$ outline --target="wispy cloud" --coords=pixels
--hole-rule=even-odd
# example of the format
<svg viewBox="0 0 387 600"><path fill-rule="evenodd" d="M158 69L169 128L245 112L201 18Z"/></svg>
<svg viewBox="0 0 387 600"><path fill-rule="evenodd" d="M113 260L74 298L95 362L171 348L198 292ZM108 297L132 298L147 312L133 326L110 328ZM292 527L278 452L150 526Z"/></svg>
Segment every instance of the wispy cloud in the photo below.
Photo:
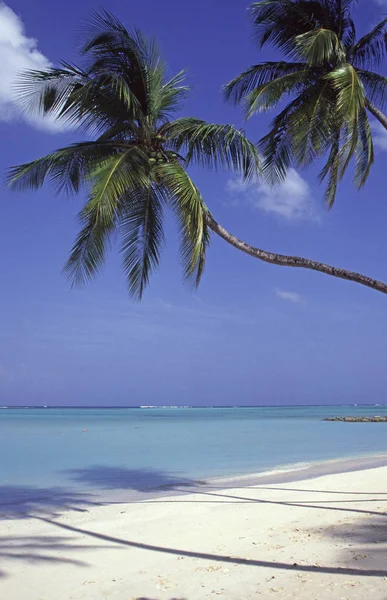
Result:
<svg viewBox="0 0 387 600"><path fill-rule="evenodd" d="M227 184L227 189L230 198L233 204L240 204L241 201L246 201L252 206L267 213L271 213L279 216L287 220L306 220L319 221L318 211L312 196L310 187L307 181L294 169L290 169L284 181L274 186L261 182L247 184L240 180L229 180Z"/></svg>
<svg viewBox="0 0 387 600"><path fill-rule="evenodd" d="M0 95L0 121L10 122L16 120L22 119L37 128L53 132L63 130L63 125L50 118L37 115L26 115L21 108L15 90L15 85L20 74L28 70L43 70L49 68L51 64L47 57L39 51L37 40L27 36L23 21L6 3L0 2L0 56L1 72Z"/></svg>
<svg viewBox="0 0 387 600"><path fill-rule="evenodd" d="M276 295L279 299L296 304L305 304L305 300L299 293L295 292L278 289L276 289Z"/></svg>

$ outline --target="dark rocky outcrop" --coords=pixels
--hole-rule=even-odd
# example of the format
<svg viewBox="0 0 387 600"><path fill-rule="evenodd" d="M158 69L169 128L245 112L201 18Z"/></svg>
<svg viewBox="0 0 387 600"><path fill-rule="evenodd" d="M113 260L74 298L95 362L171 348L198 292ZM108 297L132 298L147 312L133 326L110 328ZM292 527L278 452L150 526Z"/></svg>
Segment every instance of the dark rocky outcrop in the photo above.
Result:
<svg viewBox="0 0 387 600"><path fill-rule="evenodd" d="M371 422L375 423L383 422L387 422L387 416L372 416L368 417L364 416L353 417L350 416L346 417L329 417L324 419L325 421L346 422L362 423Z"/></svg>

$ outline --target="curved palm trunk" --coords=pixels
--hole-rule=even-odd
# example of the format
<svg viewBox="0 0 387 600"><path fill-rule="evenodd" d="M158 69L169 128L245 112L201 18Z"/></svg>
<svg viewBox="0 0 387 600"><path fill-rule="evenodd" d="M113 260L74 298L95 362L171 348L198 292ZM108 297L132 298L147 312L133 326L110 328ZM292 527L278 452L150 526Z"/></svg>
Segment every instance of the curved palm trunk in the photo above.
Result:
<svg viewBox="0 0 387 600"><path fill-rule="evenodd" d="M268 263L283 266L304 268L324 273L331 276L355 282L381 292L387 295L387 284L361 274L300 257L283 255L270 252L254 247L240 240L226 230L213 218L211 214L207 213L206 218L209 228L232 246L253 257Z"/></svg>
<svg viewBox="0 0 387 600"><path fill-rule="evenodd" d="M367 99L366 100L366 106L370 113L381 123L383 127L387 130L387 116Z"/></svg>

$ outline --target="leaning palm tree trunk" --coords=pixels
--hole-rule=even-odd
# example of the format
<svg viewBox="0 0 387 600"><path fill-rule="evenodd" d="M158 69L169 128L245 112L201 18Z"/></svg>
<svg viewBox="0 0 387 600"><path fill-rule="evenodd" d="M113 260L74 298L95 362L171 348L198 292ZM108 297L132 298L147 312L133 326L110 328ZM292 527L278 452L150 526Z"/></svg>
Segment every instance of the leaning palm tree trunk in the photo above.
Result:
<svg viewBox="0 0 387 600"><path fill-rule="evenodd" d="M304 268L320 272L338 278L352 281L381 292L387 295L387 284L358 273L301 257L284 255L271 252L255 247L239 239L230 233L215 220L211 214L207 213L206 219L209 228L227 242L237 249L253 257L268 263L282 266Z"/></svg>
<svg viewBox="0 0 387 600"><path fill-rule="evenodd" d="M387 131L387 116L367 99L366 100L366 106L369 111L378 121Z"/></svg>

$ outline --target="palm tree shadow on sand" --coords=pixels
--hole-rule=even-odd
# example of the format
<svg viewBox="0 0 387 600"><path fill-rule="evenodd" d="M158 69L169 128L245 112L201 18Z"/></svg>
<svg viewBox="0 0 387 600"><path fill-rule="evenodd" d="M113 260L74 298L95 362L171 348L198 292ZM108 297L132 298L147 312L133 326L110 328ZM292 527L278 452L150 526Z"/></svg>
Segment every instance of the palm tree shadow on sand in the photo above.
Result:
<svg viewBox="0 0 387 600"><path fill-rule="evenodd" d="M343 558L343 566L335 565L321 565L292 562L273 561L238 557L238 556L219 554L204 552L199 549L193 550L146 543L114 536L43 517L36 517L36 519L54 527L91 540L97 540L111 544L122 549L128 548L176 556L227 564L242 565L249 567L263 568L272 570L293 571L303 573L312 573L331 574L339 576L356 576L368 579L376 577L387 577L384 558L387 544L387 528L386 515L380 514L381 519L373 520L363 518L351 531L351 537L357 547L353 549L360 552L367 550L367 563L363 566L358 564L356 554L351 558ZM384 531L383 535L380 539L380 544L370 547L369 541L370 531L376 526L379 532ZM347 538L347 533L340 525L327 531L325 535L335 538Z"/></svg>
<svg viewBox="0 0 387 600"><path fill-rule="evenodd" d="M194 488L206 485L206 481L192 480L183 476L179 476L163 471L148 468L138 469L128 469L124 467L101 466L96 465L86 468L69 470L65 472L66 476L78 485L90 487L101 490L130 490L140 492L174 491L178 488Z"/></svg>
<svg viewBox="0 0 387 600"><path fill-rule="evenodd" d="M32 515L49 516L57 515L66 510L72 510L85 513L89 508L119 501L124 502L154 496L171 494L181 494L187 491L195 491L206 484L201 481L195 481L166 472L153 469L127 469L123 467L92 466L88 468L71 470L63 472L64 480L63 485L48 487L13 485L0 485L0 519L9 518L25 518Z"/></svg>
<svg viewBox="0 0 387 600"><path fill-rule="evenodd" d="M28 517L32 514L50 515L54 515L65 510L74 510L80 512L87 511L89 507L101 504L91 494L64 488L60 486L46 487L23 486L17 485L4 485L0 487L0 519L9 518L19 518Z"/></svg>
<svg viewBox="0 0 387 600"><path fill-rule="evenodd" d="M61 539L56 535L46 535L42 538L18 537L16 550L14 539L0 536L0 558L4 561L8 558L18 562L25 560L46 563L64 560L77 561L76 567L87 566L81 560L85 538L94 546L96 540L99 551L106 543L123 551L127 548L221 563L303 572L317 572L348 576L359 576L367 578L387 576L384 560L387 544L387 516L379 506L370 506L368 502L379 503L381 499L364 500L367 504L362 508L354 507L350 502L345 506L339 500L337 506L330 503L317 507L313 501L293 502L263 499L258 488L254 488L254 498L244 496L242 491L237 496L228 490L216 489L212 486L156 470L133 470L115 467L94 466L87 469L75 470L65 473L69 479L92 490L88 493L59 487L45 488L14 486L0 486L0 513L3 517L18 518L29 517L72 535ZM99 500L98 491L108 490L148 492L156 489L164 493L189 492L197 490L196 502L219 502L231 501L236 504L245 502L254 503L258 508L261 503L276 505L298 506L306 511L322 510L361 514L362 518L353 528L350 523L331 528L323 534L351 541L352 547L369 556L364 566L359 564L356 558L343 557L342 566L289 563L245 558L201 551L200 545L195 550L147 543L141 540L134 540L115 537L101 531L94 531L58 520L57 516L65 509L87 511L89 507L106 503ZM171 498L160 498L156 501L171 502ZM7 576L2 568L0 577ZM68 548L68 558L64 555Z"/></svg>

